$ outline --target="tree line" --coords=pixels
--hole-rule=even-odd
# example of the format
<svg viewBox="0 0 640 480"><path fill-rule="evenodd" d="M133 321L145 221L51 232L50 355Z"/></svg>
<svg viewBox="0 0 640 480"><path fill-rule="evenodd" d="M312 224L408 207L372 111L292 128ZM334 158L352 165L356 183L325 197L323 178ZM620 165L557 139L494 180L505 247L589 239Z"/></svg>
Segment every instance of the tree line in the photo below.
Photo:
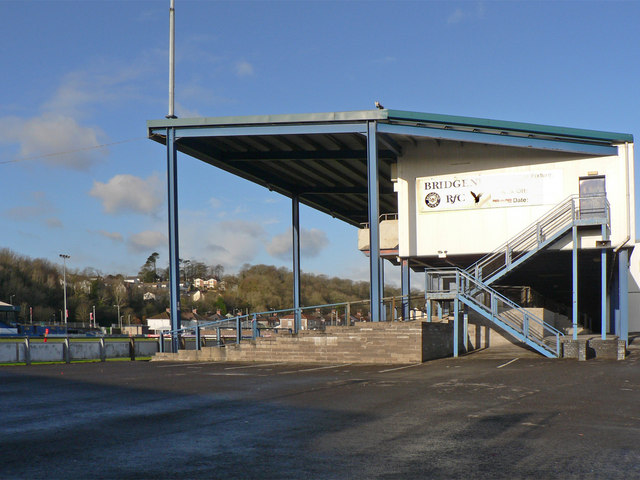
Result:
<svg viewBox="0 0 640 480"><path fill-rule="evenodd" d="M169 305L168 288L163 288L161 283L168 280L168 269L159 267L160 254L153 252L140 267L137 277L141 283L128 282L123 274L105 275L91 267L80 270L67 269L67 299L68 321L86 323L95 310L97 324L104 326L118 324L118 310L124 324L138 324L166 310ZM189 287L181 294L181 307L182 311L193 310L204 316L216 313L277 310L292 308L293 274L288 268L265 265L244 265L237 274L225 274L222 265L209 265L197 260L181 259L179 265L181 282ZM63 267L43 259L32 259L7 249L0 249L0 301L21 306L19 320L23 323L48 323L63 321ZM334 277L303 273L301 280L302 305L309 306L367 299L369 295L369 283ZM193 280L197 278L218 280L218 288L200 292L196 296ZM388 294L398 294L397 289L387 289Z"/></svg>

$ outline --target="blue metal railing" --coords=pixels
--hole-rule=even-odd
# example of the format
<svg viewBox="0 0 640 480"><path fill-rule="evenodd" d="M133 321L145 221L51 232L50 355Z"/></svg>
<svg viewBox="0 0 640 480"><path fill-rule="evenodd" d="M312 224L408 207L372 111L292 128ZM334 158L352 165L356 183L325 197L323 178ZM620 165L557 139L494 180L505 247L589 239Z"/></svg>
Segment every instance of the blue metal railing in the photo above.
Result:
<svg viewBox="0 0 640 480"><path fill-rule="evenodd" d="M437 289L426 294L435 293L440 294L444 292L456 297L465 304L486 318L499 326L513 336L546 356L553 357L560 357L560 337L565 336L561 331L546 323L536 315L521 307L506 297L482 282L466 271L458 268L447 268L445 269L431 270L427 273L430 277L429 285L438 285ZM555 343L547 341L555 336Z"/></svg>
<svg viewBox="0 0 640 480"><path fill-rule="evenodd" d="M200 350L202 342L202 329L216 329L216 346L220 346L239 343L244 339L255 339L261 336L263 330L287 330L291 333L297 333L294 322L289 326L264 327L259 325L259 319L290 314L295 318L296 313L302 314L308 311L331 310L328 324L332 326L350 326L358 319L367 320L370 300L360 300L362 301L333 303L304 307L254 312L223 319L205 322L175 330L164 331L159 334L159 352L165 352L164 338L194 336L196 343L196 349ZM418 299L423 300L422 296L401 295L392 297L384 297L382 301L384 314L383 316L386 321L396 321L401 318L400 311L404 302ZM223 341L222 329L234 331L233 339L229 342L229 336ZM354 315L352 311L354 307L360 310L358 314L364 309L367 313L365 317ZM245 336L242 330L248 330L250 334ZM323 328L321 324L313 329Z"/></svg>
<svg viewBox="0 0 640 480"><path fill-rule="evenodd" d="M490 284L538 252L557 240L575 225L585 225L610 224L610 205L605 195L601 194L593 195L572 195L568 197L526 228L475 263L467 267L466 271L485 283Z"/></svg>

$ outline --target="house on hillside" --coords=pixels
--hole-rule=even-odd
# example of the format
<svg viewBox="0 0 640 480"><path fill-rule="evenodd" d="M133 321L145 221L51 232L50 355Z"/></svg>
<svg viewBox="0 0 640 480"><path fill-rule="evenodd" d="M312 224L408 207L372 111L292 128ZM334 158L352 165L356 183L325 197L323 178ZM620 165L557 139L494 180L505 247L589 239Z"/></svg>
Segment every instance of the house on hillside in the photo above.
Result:
<svg viewBox="0 0 640 480"><path fill-rule="evenodd" d="M200 278L196 278L193 283L195 288L200 289L215 289L219 281L214 278L210 278L206 280Z"/></svg>
<svg viewBox="0 0 640 480"><path fill-rule="evenodd" d="M156 300L156 295L152 292L145 292L143 295L143 300L146 301L152 301Z"/></svg>
<svg viewBox="0 0 640 480"><path fill-rule="evenodd" d="M171 330L170 316L168 310L151 317L147 318L146 323L152 333L166 332ZM188 328L196 326L198 322L204 322L208 320L205 317L194 312L181 312L181 328Z"/></svg>

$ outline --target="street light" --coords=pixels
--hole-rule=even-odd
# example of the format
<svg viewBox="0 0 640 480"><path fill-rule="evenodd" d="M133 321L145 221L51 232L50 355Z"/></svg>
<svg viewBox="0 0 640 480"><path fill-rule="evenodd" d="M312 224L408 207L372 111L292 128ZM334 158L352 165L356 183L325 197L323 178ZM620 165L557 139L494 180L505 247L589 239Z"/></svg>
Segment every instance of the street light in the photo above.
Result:
<svg viewBox="0 0 640 480"><path fill-rule="evenodd" d="M120 305L118 304L112 306L117 307L118 319L119 328L122 329L122 324L120 314Z"/></svg>
<svg viewBox="0 0 640 480"><path fill-rule="evenodd" d="M10 300L9 304L12 305L13 305L12 298L16 296L17 295L13 294L11 295L10 296Z"/></svg>
<svg viewBox="0 0 640 480"><path fill-rule="evenodd" d="M66 285L66 259L70 258L70 255L64 254L59 254L59 255L63 260L63 278L64 300L64 320L65 326L67 329L67 308ZM68 329L67 332L68 334Z"/></svg>

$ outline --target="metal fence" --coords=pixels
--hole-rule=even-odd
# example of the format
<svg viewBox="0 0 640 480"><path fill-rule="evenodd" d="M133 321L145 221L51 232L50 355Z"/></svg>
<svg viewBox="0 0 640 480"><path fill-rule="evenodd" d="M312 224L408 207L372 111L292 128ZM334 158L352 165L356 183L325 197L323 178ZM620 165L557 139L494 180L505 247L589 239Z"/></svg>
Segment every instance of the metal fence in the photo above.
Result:
<svg viewBox="0 0 640 480"><path fill-rule="evenodd" d="M257 312L209 322L200 322L196 325L160 333L159 345L162 352L166 351L165 337L172 338L176 336L179 342L170 342L171 348L177 343L180 348L189 349L189 345L198 350L203 346L221 346L239 343L243 340L255 339L261 336L283 333L296 333L307 330L323 330L331 326L343 327L353 325L357 322L370 320L370 300L318 305L314 306ZM424 316L424 295L396 296L383 298L381 303L382 321L391 321L413 320ZM410 313L408 318L404 319L402 313L405 305ZM269 325L270 319L278 318L279 325ZM418 307L411 309L412 304Z"/></svg>

